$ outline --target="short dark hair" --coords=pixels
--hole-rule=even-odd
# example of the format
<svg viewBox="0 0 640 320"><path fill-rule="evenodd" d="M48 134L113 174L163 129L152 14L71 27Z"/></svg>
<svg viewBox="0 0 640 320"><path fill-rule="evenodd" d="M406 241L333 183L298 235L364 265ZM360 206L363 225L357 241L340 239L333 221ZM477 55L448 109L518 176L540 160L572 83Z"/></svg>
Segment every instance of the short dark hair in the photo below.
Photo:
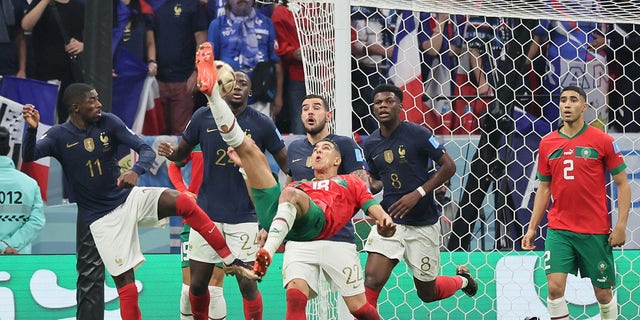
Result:
<svg viewBox="0 0 640 320"><path fill-rule="evenodd" d="M6 128L4 126L0 126L0 155L1 155L5 156L9 154L10 148L9 144L10 138L10 131Z"/></svg>
<svg viewBox="0 0 640 320"><path fill-rule="evenodd" d="M326 111L330 111L327 100L322 96L317 94L308 94L303 97L302 101L304 101L308 99L312 99L316 98L321 100L323 104Z"/></svg>
<svg viewBox="0 0 640 320"><path fill-rule="evenodd" d="M561 94L565 92L566 91L572 91L576 92L582 97L585 102L587 101L587 96L585 91L581 87L575 86L567 86L562 89Z"/></svg>
<svg viewBox="0 0 640 320"><path fill-rule="evenodd" d="M96 89L92 85L84 83L73 83L66 88L63 95L63 103L69 110L73 104L77 104L83 102L85 97L86 93Z"/></svg>
<svg viewBox="0 0 640 320"><path fill-rule="evenodd" d="M374 88L372 95L372 99L374 98L377 93L384 92L390 92L394 93L399 101L402 102L403 98L403 93L401 89L396 86L392 84L385 83L379 85Z"/></svg>
<svg viewBox="0 0 640 320"><path fill-rule="evenodd" d="M341 156L341 152L337 143L330 139L331 138L326 137L318 141L314 144L314 149L315 147L315 146L321 142L327 142L331 143L334 147L335 151Z"/></svg>

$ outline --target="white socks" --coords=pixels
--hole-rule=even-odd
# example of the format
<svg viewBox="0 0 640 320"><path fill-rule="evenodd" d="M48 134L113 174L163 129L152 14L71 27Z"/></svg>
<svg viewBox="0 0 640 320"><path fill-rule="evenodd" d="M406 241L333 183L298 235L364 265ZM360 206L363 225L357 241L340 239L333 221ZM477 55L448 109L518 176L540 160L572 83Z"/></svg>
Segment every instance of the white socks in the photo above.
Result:
<svg viewBox="0 0 640 320"><path fill-rule="evenodd" d="M264 248L272 257L281 244L293 225L296 218L296 209L293 204L287 202L279 204L276 215L274 218L270 227L267 239Z"/></svg>
<svg viewBox="0 0 640 320"><path fill-rule="evenodd" d="M208 286L208 288L210 295L209 314L209 318L214 319L222 319L226 318L227 312L226 301L223 294L223 288L215 286Z"/></svg>
<svg viewBox="0 0 640 320"><path fill-rule="evenodd" d="M193 319L189 297L189 286L183 283L182 286L181 290L180 303L179 307L180 309L180 319L183 320L191 320Z"/></svg>
<svg viewBox="0 0 640 320"><path fill-rule="evenodd" d="M565 319L569 320L569 312L568 307L565 298L561 297L553 300L547 299L547 305L548 311L551 317L551 318L559 320Z"/></svg>
<svg viewBox="0 0 640 320"><path fill-rule="evenodd" d="M605 304L599 304L601 317L602 320L613 320L618 318L617 301L615 294L612 299L609 303Z"/></svg>
<svg viewBox="0 0 640 320"><path fill-rule="evenodd" d="M207 96L209 102L209 106L217 126L224 141L230 146L235 148L240 145L244 139L245 135L242 129L236 121L236 118L226 102L220 95L218 88L219 84L215 84L211 97Z"/></svg>
<svg viewBox="0 0 640 320"><path fill-rule="evenodd" d="M223 288L215 286L208 286L208 290L210 294L209 313L209 319L222 319L226 318L227 312L226 301L223 294ZM193 320L189 296L189 286L185 284L182 284L180 300L180 320Z"/></svg>

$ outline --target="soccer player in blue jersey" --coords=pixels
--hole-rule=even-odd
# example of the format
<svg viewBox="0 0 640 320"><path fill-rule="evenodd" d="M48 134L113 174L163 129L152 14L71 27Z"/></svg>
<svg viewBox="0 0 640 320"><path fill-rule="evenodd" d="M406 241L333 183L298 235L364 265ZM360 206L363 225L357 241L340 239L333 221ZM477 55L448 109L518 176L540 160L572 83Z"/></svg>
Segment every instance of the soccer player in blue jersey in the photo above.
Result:
<svg viewBox="0 0 640 320"><path fill-rule="evenodd" d="M402 91L394 85L382 84L374 89L373 107L374 113L380 124L380 128L372 133L365 141L363 147L372 182L370 187L374 193L384 187L383 199L381 204L399 227L394 236L389 238L380 237L376 232L371 232L363 250L369 252L365 268L365 281L367 300L376 307L379 294L400 259L404 258L407 264L413 270L414 281L418 296L423 302L431 302L447 298L460 289L470 297L477 293L477 285L465 265L458 266L456 276L438 276L440 260L439 243L440 239L439 214L434 200L433 191L446 182L455 172L456 167L453 160L429 130L419 125L401 120L400 115L402 108ZM439 164L439 169L432 173L432 162Z"/></svg>
<svg viewBox="0 0 640 320"><path fill-rule="evenodd" d="M204 175L197 201L216 223L226 238L232 251L246 262L253 261L259 248L257 238L259 230L255 210L247 191L245 183L237 167L227 156L227 146L217 127L212 114L208 107L203 107L196 111L184 132L183 138L175 150L170 143L163 143L159 148L159 154L167 156L171 160L183 159L200 143L204 159ZM261 151L266 150L273 154L282 169L286 172L286 150L283 140L271 119L247 105L251 85L251 81L245 72L235 71L236 80L234 89L224 97L245 134L251 137ZM206 284L216 263L221 262L219 257L198 233L191 232L189 240L190 246L189 258L192 276L191 301L194 317L200 312L206 312L208 308L209 296ZM262 298L254 280L238 277L238 283L242 294L246 319L262 319ZM203 283L202 287L192 283ZM203 275L206 279L196 278Z"/></svg>
<svg viewBox="0 0 640 320"><path fill-rule="evenodd" d="M23 107L23 117L28 125L23 142L23 161L33 161L50 155L59 161L76 197L79 214L89 227L94 238L96 246L105 266L114 279L120 299L120 311L123 319L141 319L141 314L138 302L138 294L134 281L134 270L145 261L140 248L138 226L158 226L166 223L166 216L180 215L209 242L224 258L225 264L230 265L233 272L250 276L242 262L234 257L219 230L190 196L171 189L164 188L136 187L139 175L148 171L156 157L154 151L129 129L113 114L102 112L98 94L92 86L82 83L74 83L65 90L63 100L70 114L69 121L53 126L36 143L36 134L40 118L38 110L32 105L28 104ZM116 157L117 149L121 146L131 148L139 154L139 160L128 170L122 173ZM209 277L203 279L205 288Z"/></svg>
<svg viewBox="0 0 640 320"><path fill-rule="evenodd" d="M355 247L354 226L350 221L335 235L327 239L310 241L287 241L283 262L283 282L286 288L287 304L287 315L296 316L304 315L308 298L315 296L318 292L318 276L321 269L331 276L327 280L337 286L340 293L347 301L357 299L359 294L364 294L364 284L361 278L356 279L352 286L342 288L340 284L345 283L348 275L341 272L332 274L332 270L349 270L354 274L361 274L360 260ZM338 174L355 174L368 184L368 175L365 169L365 163L362 151L352 138L329 133L329 123L333 115L326 101L321 95L309 94L303 98L301 109L301 120L306 133L306 137L292 142L288 147L287 154L290 181L311 180L315 178L312 163L312 155L315 144L324 139L329 139L337 145L340 151L342 161L338 169ZM332 259L339 254L342 259Z"/></svg>

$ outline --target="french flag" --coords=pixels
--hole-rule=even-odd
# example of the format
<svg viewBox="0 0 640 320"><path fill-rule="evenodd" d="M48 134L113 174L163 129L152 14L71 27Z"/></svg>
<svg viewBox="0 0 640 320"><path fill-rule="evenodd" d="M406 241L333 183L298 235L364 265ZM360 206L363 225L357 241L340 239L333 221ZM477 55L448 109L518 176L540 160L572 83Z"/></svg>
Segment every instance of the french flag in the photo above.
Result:
<svg viewBox="0 0 640 320"><path fill-rule="evenodd" d="M417 32L417 28L419 21L419 13L411 11L403 11L398 17L395 39L395 45L392 57L392 64L389 73L392 82L404 92L403 98L404 116L406 120L419 124L424 124L424 115L426 108L422 100L422 96L424 91L421 73L421 62Z"/></svg>
<svg viewBox="0 0 640 320"><path fill-rule="evenodd" d="M55 109L57 101L58 85L32 79L26 79L8 76L2 78L2 83L0 87L0 95L6 98L22 104L31 104L35 105L40 114L40 122L38 127L37 136L38 139L53 126L55 117ZM41 191L41 196L45 202L47 199L47 192L50 161L49 156L32 162L23 162L19 169L37 181ZM22 136L18 137L13 137L15 141L22 142Z"/></svg>

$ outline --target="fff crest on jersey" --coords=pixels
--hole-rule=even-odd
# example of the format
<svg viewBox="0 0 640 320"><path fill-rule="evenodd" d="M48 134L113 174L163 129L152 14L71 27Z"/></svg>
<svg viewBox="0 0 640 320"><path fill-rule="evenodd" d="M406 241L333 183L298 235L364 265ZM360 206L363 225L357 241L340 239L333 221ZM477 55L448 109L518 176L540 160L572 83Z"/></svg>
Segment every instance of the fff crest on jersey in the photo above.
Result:
<svg viewBox="0 0 640 320"><path fill-rule="evenodd" d="M306 162L305 166L310 168L312 165L312 157L310 156L306 158Z"/></svg>
<svg viewBox="0 0 640 320"><path fill-rule="evenodd" d="M85 138L83 142L84 146L85 149L89 152L90 152L94 151L95 147L95 144L93 138Z"/></svg>
<svg viewBox="0 0 640 320"><path fill-rule="evenodd" d="M384 160L388 163L392 163L394 159L393 151L391 150L385 150L383 154L384 158Z"/></svg>
<svg viewBox="0 0 640 320"><path fill-rule="evenodd" d="M406 150L403 144L398 147L398 153L400 160L399 158L400 163L406 163L407 161L405 156L406 154Z"/></svg>
<svg viewBox="0 0 640 320"><path fill-rule="evenodd" d="M173 9L174 13L174 16L178 17L182 15L182 9L181 4L176 4Z"/></svg>
<svg viewBox="0 0 640 320"><path fill-rule="evenodd" d="M109 150L110 150L109 137L106 133L107 132L101 132L99 138L103 145L103 149L105 152Z"/></svg>

